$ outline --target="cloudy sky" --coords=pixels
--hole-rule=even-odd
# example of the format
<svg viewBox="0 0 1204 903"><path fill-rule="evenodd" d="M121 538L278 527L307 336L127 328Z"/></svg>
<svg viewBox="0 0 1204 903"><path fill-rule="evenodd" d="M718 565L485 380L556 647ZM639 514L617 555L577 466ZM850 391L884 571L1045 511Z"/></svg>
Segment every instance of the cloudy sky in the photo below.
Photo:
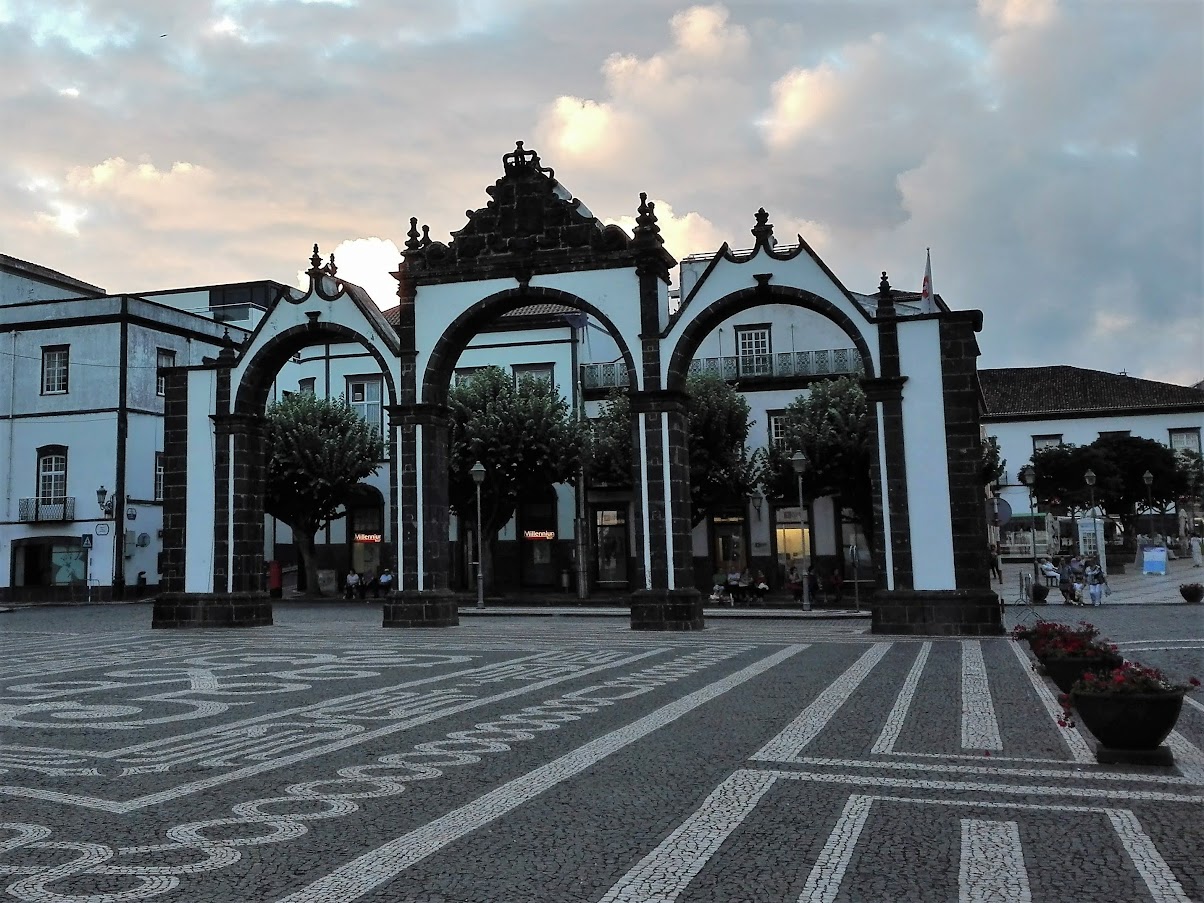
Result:
<svg viewBox="0 0 1204 903"><path fill-rule="evenodd" d="M641 189L655 199L671 252L680 255L749 244L754 210L764 204L781 239L801 232L851 290L873 292L884 268L897 288L920 289L926 247L932 247L934 286L951 306L985 311L982 367L1068 363L1183 383L1204 379L1204 2L1189 0L737 0L704 5L672 0L0 0L0 250L119 292L264 278L294 283L315 241L384 306L393 304L391 270L412 214L445 239L501 173L500 157L523 138L600 219L630 224Z"/></svg>

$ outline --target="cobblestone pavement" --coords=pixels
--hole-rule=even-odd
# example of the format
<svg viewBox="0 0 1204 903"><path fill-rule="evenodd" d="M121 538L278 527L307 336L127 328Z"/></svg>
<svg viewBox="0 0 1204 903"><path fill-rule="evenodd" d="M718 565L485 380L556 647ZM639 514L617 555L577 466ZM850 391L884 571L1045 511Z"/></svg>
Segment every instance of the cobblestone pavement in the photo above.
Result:
<svg viewBox="0 0 1204 903"><path fill-rule="evenodd" d="M1184 901L1204 899L1204 706L1187 705L1172 740L1175 768L1095 765L1088 736L1056 725L1053 687L1030 669L1025 650L1009 641L871 638L863 621L719 621L700 634L633 634L621 618L487 618L445 631L382 630L379 605L278 606L276 627L244 631L150 631L147 605L88 609L25 609L3 616L0 634L0 899L43 903L282 901L289 903L467 903L471 901L828 901ZM1118 606L1093 611L1103 632L1156 665L1198 666L1204 637L1195 608Z"/></svg>

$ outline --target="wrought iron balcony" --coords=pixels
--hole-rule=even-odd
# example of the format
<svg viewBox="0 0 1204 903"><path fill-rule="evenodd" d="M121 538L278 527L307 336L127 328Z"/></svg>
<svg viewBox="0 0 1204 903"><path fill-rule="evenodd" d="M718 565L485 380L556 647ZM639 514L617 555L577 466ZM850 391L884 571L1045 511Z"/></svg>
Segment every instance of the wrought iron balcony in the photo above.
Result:
<svg viewBox="0 0 1204 903"><path fill-rule="evenodd" d="M62 497L54 499L26 498L19 499L19 507L18 518L20 522L56 522L71 521L75 519L75 497Z"/></svg>
<svg viewBox="0 0 1204 903"><path fill-rule="evenodd" d="M702 373L719 376L725 380L756 379L776 379L838 375L855 375L863 372L860 355L855 348L840 348L770 354L697 358L690 362L690 375ZM626 365L621 361L581 364L583 389L625 388L629 383Z"/></svg>

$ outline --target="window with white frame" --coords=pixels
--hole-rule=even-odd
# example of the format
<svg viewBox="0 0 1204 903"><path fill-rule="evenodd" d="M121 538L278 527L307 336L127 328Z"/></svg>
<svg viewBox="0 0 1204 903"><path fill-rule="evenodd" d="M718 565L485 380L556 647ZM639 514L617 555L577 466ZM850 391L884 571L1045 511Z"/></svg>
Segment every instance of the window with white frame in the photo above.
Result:
<svg viewBox="0 0 1204 903"><path fill-rule="evenodd" d="M784 447L787 439L786 432L786 419L783 413L779 413L767 412L767 417L769 441L771 447Z"/></svg>
<svg viewBox="0 0 1204 903"><path fill-rule="evenodd" d="M458 385L468 380L475 374L485 368L479 367L464 367L455 369L453 380L454 384Z"/></svg>
<svg viewBox="0 0 1204 903"><path fill-rule="evenodd" d="M37 497L40 504L53 504L62 503L66 497L67 479L67 448L63 446L45 446L37 450Z"/></svg>
<svg viewBox="0 0 1204 903"><path fill-rule="evenodd" d="M1197 428L1179 428L1169 430L1170 448L1175 451L1186 450L1201 454L1201 430Z"/></svg>
<svg viewBox="0 0 1204 903"><path fill-rule="evenodd" d="M347 401L352 410L366 422L383 435L382 406L382 383L379 377L356 377L348 379Z"/></svg>
<svg viewBox="0 0 1204 903"><path fill-rule="evenodd" d="M1063 438L1062 434L1047 434L1043 435L1032 435L1033 451L1036 452L1046 448L1053 447L1062 444Z"/></svg>
<svg viewBox="0 0 1204 903"><path fill-rule="evenodd" d="M168 368L175 367L176 351L160 348L157 352L156 377L156 394L160 396L165 396L166 377L163 371Z"/></svg>
<svg viewBox="0 0 1204 903"><path fill-rule="evenodd" d="M740 376L763 376L772 374L772 367L770 326L766 323L753 326L735 327L735 332Z"/></svg>
<svg viewBox="0 0 1204 903"><path fill-rule="evenodd" d="M516 387L525 375L554 386L554 365L550 363L541 363L539 364L516 365L512 366Z"/></svg>
<svg viewBox="0 0 1204 903"><path fill-rule="evenodd" d="M42 394L62 394L67 392L69 384L69 345L57 345L55 346L42 346Z"/></svg>
<svg viewBox="0 0 1204 903"><path fill-rule="evenodd" d="M164 496L165 468L164 470L164 453L160 452L156 452L155 457L154 482L154 500L163 500Z"/></svg>
<svg viewBox="0 0 1204 903"><path fill-rule="evenodd" d="M303 394L316 395L316 377L310 377L299 380L298 385L298 393Z"/></svg>

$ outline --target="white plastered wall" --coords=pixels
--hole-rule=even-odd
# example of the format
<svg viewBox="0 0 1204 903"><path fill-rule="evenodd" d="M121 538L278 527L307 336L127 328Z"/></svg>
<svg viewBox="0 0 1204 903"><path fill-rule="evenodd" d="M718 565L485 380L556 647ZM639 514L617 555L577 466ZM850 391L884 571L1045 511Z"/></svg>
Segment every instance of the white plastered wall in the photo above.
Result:
<svg viewBox="0 0 1204 903"><path fill-rule="evenodd" d="M197 370L188 373L187 497L185 548L185 592L208 593L213 592L214 506L215 496L214 471L216 438L210 414L216 401L216 370Z"/></svg>
<svg viewBox="0 0 1204 903"><path fill-rule="evenodd" d="M911 544L914 588L918 590L952 590L957 589L950 522L950 502L939 329L938 319L900 320L898 329L900 370L908 379L903 387L904 458L906 469L908 512Z"/></svg>

